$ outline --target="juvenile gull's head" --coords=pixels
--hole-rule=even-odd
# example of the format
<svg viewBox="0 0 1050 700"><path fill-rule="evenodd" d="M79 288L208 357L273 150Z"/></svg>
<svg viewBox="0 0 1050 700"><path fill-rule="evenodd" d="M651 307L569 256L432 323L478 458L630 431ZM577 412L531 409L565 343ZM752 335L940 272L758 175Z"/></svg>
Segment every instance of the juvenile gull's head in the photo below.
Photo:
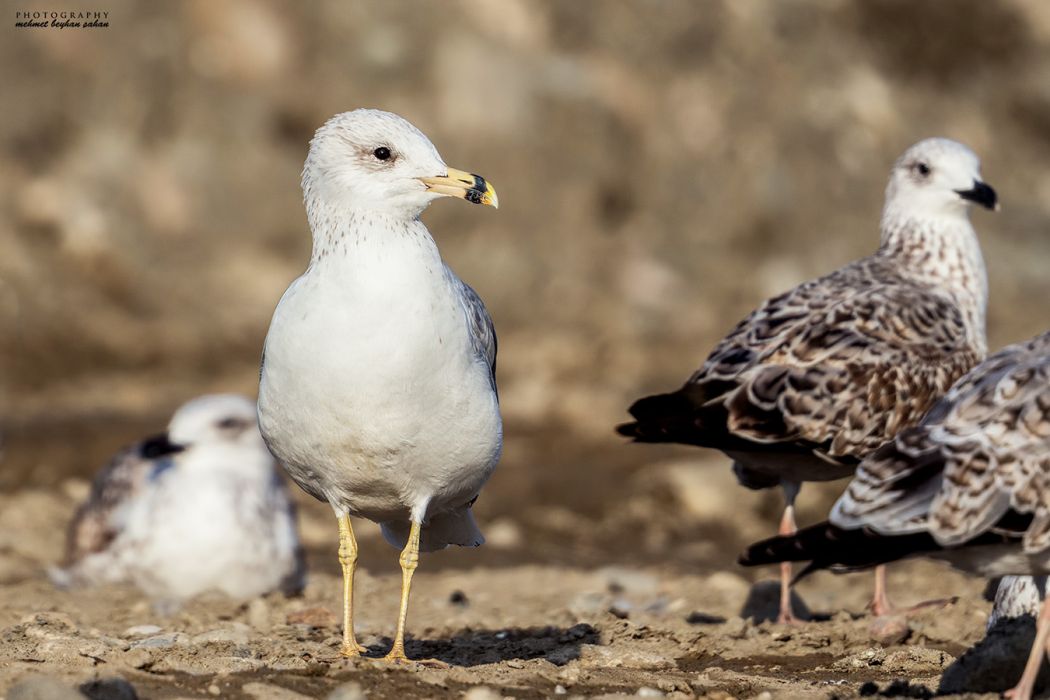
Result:
<svg viewBox="0 0 1050 700"><path fill-rule="evenodd" d="M342 209L381 213L410 220L415 218L435 199L442 196L454 196L476 203L497 206L497 195L484 179L477 175L449 168L426 136L406 120L392 113L368 109L360 109L333 116L315 133L301 178L308 209L319 202Z"/></svg>
<svg viewBox="0 0 1050 700"><path fill-rule="evenodd" d="M188 402L178 409L169 423L167 437L171 444L183 449L187 449L201 446L220 445L264 447L257 425L257 413L255 403L243 396L231 394L204 395Z"/></svg>
<svg viewBox="0 0 1050 700"><path fill-rule="evenodd" d="M975 153L963 144L946 138L928 138L913 145L897 160L892 170L886 192L886 211L913 219L933 219L966 216L970 203L977 203L989 209L998 209L996 191L982 181L979 160Z"/></svg>

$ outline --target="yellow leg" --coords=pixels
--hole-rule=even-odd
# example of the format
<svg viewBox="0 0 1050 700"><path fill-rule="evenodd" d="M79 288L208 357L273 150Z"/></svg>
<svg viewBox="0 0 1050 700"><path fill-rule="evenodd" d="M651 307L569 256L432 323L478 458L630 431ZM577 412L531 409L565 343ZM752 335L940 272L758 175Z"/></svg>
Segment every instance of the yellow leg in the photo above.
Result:
<svg viewBox="0 0 1050 700"><path fill-rule="evenodd" d="M408 661L404 649L404 635L410 592L411 582L414 572L418 565L419 540L420 536L420 523L412 522L407 543L399 558L402 571L402 582L399 614L395 638L392 647L385 660L395 662L403 662Z"/></svg>
<svg viewBox="0 0 1050 700"><path fill-rule="evenodd" d="M408 660L404 650L404 639L411 584L413 574L418 565L421 524L416 522L412 522L409 536L406 545L399 558L402 571L402 584L399 614L395 638L390 652L384 657L385 661L396 663L412 663L443 667L448 665L436 660Z"/></svg>
<svg viewBox="0 0 1050 700"><path fill-rule="evenodd" d="M368 650L357 642L354 635L353 618L353 583L358 553L357 545L348 514L343 514L338 517L339 531L339 549L338 554L343 576L343 639L341 651L341 655L347 657L356 657Z"/></svg>

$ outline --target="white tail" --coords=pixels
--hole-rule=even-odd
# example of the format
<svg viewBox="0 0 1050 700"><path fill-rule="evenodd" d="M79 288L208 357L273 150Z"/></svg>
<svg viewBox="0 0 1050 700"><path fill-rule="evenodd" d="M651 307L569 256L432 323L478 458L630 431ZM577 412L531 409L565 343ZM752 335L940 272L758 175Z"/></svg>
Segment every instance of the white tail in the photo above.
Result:
<svg viewBox="0 0 1050 700"><path fill-rule="evenodd" d="M476 547L484 543L484 538L477 526L471 510L471 508L439 514L432 517L422 527L420 551L437 551L451 545ZM410 527L409 520L382 522L381 527L385 539L392 545L400 549L406 545Z"/></svg>

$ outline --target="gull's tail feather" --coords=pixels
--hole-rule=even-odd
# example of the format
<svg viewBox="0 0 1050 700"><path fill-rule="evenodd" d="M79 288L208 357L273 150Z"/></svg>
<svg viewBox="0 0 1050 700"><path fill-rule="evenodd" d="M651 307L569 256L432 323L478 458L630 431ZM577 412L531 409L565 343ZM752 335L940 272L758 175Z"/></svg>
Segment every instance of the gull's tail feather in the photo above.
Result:
<svg viewBox="0 0 1050 700"><path fill-rule="evenodd" d="M933 537L925 532L905 535L885 536L866 528L846 530L826 522L800 530L793 535L773 537L751 545L739 558L739 564L746 566L753 566L786 562L811 561L810 565L797 576L796 581L817 570L830 569L836 572L856 571L895 561L917 553L941 549Z"/></svg>
<svg viewBox="0 0 1050 700"><path fill-rule="evenodd" d="M425 552L441 550L450 545L476 547L484 543L484 538L477 525L470 507L465 509L434 515L424 524L421 531L420 550ZM381 527L385 539L392 545L400 549L407 543L410 527L409 520L382 522Z"/></svg>
<svg viewBox="0 0 1050 700"><path fill-rule="evenodd" d="M696 430L695 417L696 410L691 401L679 391L650 396L638 400L628 409L636 421L618 425L616 431L621 435L632 438L637 442L691 442L685 436Z"/></svg>

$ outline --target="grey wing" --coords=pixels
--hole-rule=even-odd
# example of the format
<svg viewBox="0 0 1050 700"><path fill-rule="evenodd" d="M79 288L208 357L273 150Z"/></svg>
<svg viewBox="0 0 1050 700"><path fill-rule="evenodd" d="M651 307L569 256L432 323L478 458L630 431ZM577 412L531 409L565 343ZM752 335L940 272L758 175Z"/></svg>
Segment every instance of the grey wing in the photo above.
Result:
<svg viewBox="0 0 1050 700"><path fill-rule="evenodd" d="M482 300L473 288L449 271L449 274L459 289L459 297L463 307L472 346L477 358L488 366L493 390L497 390L495 375L498 342L493 322Z"/></svg>
<svg viewBox="0 0 1050 700"><path fill-rule="evenodd" d="M147 481L155 465L154 460L142 457L142 444L138 444L121 451L95 476L88 499L76 511L67 531L66 564L70 565L90 554L104 550L117 534L112 517L116 510L139 492Z"/></svg>

